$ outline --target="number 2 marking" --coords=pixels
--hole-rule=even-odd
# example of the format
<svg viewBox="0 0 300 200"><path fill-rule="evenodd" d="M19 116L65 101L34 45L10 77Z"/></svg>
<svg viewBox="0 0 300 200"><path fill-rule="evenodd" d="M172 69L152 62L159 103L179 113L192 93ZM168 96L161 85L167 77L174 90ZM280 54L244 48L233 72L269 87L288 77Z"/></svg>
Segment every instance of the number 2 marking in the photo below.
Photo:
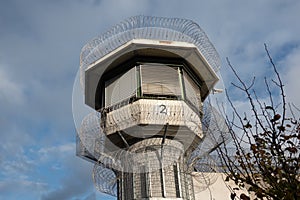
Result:
<svg viewBox="0 0 300 200"><path fill-rule="evenodd" d="M167 110L166 105L163 105L163 104L159 106L160 108L160 113L165 114L167 114Z"/></svg>

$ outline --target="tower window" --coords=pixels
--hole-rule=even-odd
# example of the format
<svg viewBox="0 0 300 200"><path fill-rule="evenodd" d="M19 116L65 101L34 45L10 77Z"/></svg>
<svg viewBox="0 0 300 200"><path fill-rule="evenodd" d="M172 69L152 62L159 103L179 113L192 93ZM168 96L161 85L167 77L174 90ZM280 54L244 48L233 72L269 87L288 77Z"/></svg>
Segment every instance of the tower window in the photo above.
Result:
<svg viewBox="0 0 300 200"><path fill-rule="evenodd" d="M141 82L142 96L145 97L149 96L158 97L171 97L176 98L181 97L181 90L179 78L178 67L171 67L166 65L158 64L145 64L140 66L141 74Z"/></svg>
<svg viewBox="0 0 300 200"><path fill-rule="evenodd" d="M136 75L136 68L134 67L129 70L123 74L105 82L105 106L111 106L131 97L136 95L137 84Z"/></svg>
<svg viewBox="0 0 300 200"><path fill-rule="evenodd" d="M183 76L185 91L185 99L195 107L198 109L200 108L202 103L201 102L200 88L192 78L184 71Z"/></svg>

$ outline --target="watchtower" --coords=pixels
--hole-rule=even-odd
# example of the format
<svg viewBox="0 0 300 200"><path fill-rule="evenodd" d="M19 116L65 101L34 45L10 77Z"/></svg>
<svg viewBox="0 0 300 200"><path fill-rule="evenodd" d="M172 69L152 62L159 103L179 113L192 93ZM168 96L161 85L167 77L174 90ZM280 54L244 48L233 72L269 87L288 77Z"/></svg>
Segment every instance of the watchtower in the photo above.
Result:
<svg viewBox="0 0 300 200"><path fill-rule="evenodd" d="M183 19L140 16L135 16L120 23L107 32L93 40L84 47L81 53L81 76L84 89L85 103L99 113L99 126L94 138L92 148L86 148L82 141L78 155L98 164L104 168L112 170L116 178L117 195L119 200L129 199L144 200L153 200L194 199L193 182L189 172L193 171L193 155L198 146L202 143L206 135L202 130L203 102L210 93L219 79L216 72L219 68L219 58L214 48L201 28L192 21ZM80 134L84 137L90 133L83 130Z"/></svg>

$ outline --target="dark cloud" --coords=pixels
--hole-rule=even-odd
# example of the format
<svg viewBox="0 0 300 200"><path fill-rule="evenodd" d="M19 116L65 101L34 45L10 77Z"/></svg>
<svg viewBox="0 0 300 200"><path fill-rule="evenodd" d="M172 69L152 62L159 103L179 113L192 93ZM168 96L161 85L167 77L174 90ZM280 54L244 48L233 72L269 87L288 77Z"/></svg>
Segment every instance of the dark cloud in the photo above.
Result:
<svg viewBox="0 0 300 200"><path fill-rule="evenodd" d="M72 164L69 170L71 171L66 178L61 181L61 186L56 190L54 190L43 195L41 199L44 200L58 200L56 199L67 200L75 198L73 197L78 197L82 196L82 199L88 191L90 193L93 187L93 183L91 177L91 169L90 164L88 167L88 164L83 162L79 160L75 161L75 159L71 159Z"/></svg>
<svg viewBox="0 0 300 200"><path fill-rule="evenodd" d="M42 195L42 200L54 200L58 199L65 200L72 199L75 197L84 197L87 192L93 192L93 182L91 177L92 165L91 163L84 162L80 159L74 155L75 149L75 144L68 144L66 145L46 148L38 150L38 155L40 156L41 162L48 163L52 163L52 165L55 165L62 166L57 169L64 171L64 176L58 180L59 184L58 187L53 187L57 189L50 189L50 191L46 192ZM49 171L45 173L52 173ZM54 170L56 167L54 166Z"/></svg>

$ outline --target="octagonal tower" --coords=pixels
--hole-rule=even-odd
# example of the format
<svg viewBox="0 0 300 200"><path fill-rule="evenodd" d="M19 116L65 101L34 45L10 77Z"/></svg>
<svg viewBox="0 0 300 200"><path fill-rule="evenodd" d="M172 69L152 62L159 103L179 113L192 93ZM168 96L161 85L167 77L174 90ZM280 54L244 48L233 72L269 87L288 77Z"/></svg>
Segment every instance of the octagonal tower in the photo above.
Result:
<svg viewBox="0 0 300 200"><path fill-rule="evenodd" d="M164 18L137 16L128 19L117 25L107 32L93 40L84 47L81 54L81 79L84 89L85 103L99 113L97 130L87 145L82 138L91 137L91 132L84 129L80 133L78 155L112 171L116 177L115 186L119 200L128 199L150 199L155 200L166 199L194 199L193 183L190 172L193 171L194 164L193 159L195 151L204 140L206 136L202 129L203 102L210 93L219 79L215 72L219 69L219 59L217 53L205 34L198 25L189 20L173 18Z"/></svg>

